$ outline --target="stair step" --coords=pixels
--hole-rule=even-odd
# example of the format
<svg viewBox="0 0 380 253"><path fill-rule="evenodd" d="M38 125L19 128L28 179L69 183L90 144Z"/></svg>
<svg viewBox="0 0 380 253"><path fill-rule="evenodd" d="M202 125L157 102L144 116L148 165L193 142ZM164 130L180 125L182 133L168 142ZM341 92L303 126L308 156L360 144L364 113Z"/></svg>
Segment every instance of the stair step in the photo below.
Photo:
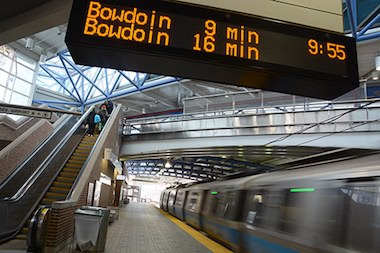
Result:
<svg viewBox="0 0 380 253"><path fill-rule="evenodd" d="M63 168L63 172L75 173L79 173L80 171L80 169L78 168L65 168L67 167Z"/></svg>
<svg viewBox="0 0 380 253"><path fill-rule="evenodd" d="M51 186L49 189L50 192L58 193L67 194L70 190L70 188L66 188L58 187Z"/></svg>
<svg viewBox="0 0 380 253"><path fill-rule="evenodd" d="M91 151L92 147L90 147L78 146L75 151L83 150L84 151Z"/></svg>
<svg viewBox="0 0 380 253"><path fill-rule="evenodd" d="M66 198L67 194L52 192L47 192L45 195L46 198L57 200L62 200Z"/></svg>
<svg viewBox="0 0 380 253"><path fill-rule="evenodd" d="M68 163L72 163L79 164L83 165L85 161L86 160L75 160L70 158L68 161Z"/></svg>
<svg viewBox="0 0 380 253"><path fill-rule="evenodd" d="M77 153L87 154L88 155L91 151L91 149L83 149L77 148L74 153L74 154Z"/></svg>
<svg viewBox="0 0 380 253"><path fill-rule="evenodd" d="M54 202L58 200L55 199L43 198L40 203L44 205L50 205Z"/></svg>
<svg viewBox="0 0 380 253"><path fill-rule="evenodd" d="M73 155L82 157L87 159L88 157L89 152L87 153L86 151L86 153L75 151L73 154Z"/></svg>
<svg viewBox="0 0 380 253"><path fill-rule="evenodd" d="M71 159L75 160L86 161L87 159L87 157L83 156L78 156L73 154L70 158Z"/></svg>
<svg viewBox="0 0 380 253"><path fill-rule="evenodd" d="M65 167L69 167L80 168L84 165L82 164L75 164L71 163L67 163L66 162Z"/></svg>
<svg viewBox="0 0 380 253"><path fill-rule="evenodd" d="M94 146L94 143L85 143L81 142L78 146L82 147L91 148Z"/></svg>
<svg viewBox="0 0 380 253"><path fill-rule="evenodd" d="M61 182L70 183L72 184L75 180L75 178L69 178L71 177L67 178L69 177L58 176L56 180L56 181Z"/></svg>
<svg viewBox="0 0 380 253"><path fill-rule="evenodd" d="M29 227L23 227L21 230L21 234L27 234L29 229L27 228Z"/></svg>
<svg viewBox="0 0 380 253"><path fill-rule="evenodd" d="M57 187L61 188L70 189L72 185L72 183L65 182L59 181L54 181L53 186L53 187Z"/></svg>
<svg viewBox="0 0 380 253"><path fill-rule="evenodd" d="M79 143L81 144L88 145L92 145L93 146L96 142L96 140L92 141L88 140L83 140Z"/></svg>
<svg viewBox="0 0 380 253"><path fill-rule="evenodd" d="M80 144L84 144L93 145L96 143L96 139L83 139L80 143Z"/></svg>
<svg viewBox="0 0 380 253"><path fill-rule="evenodd" d="M15 239L12 240L7 242L7 243L0 245L0 248L1 252L6 252L11 253L12 251L10 250L25 250L25 253L27 249L27 245L25 240ZM7 251L2 251L4 250L9 250Z"/></svg>
<svg viewBox="0 0 380 253"><path fill-rule="evenodd" d="M15 239L21 240L25 240L26 242L27 236L28 235L19 234L15 236Z"/></svg>

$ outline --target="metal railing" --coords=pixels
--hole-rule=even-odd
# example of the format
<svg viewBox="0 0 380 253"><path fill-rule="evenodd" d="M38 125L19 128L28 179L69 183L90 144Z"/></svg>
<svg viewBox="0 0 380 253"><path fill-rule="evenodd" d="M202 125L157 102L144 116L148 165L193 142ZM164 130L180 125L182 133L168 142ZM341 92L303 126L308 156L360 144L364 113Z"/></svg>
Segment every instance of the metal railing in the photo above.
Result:
<svg viewBox="0 0 380 253"><path fill-rule="evenodd" d="M261 106L237 110L207 111L209 112L186 113L179 115L165 116L135 119L131 120L124 120L123 134L126 136L157 133L167 133L192 131L192 134L186 134L186 136L197 136L194 132L218 130L234 130L235 134L230 131L225 131L223 135L238 135L237 130L244 130L245 134L254 134L253 129L268 129L268 131L261 131L264 135L266 132L287 133L285 134L301 131L307 125L312 125L318 127L329 125L331 128L324 127L324 132L348 129L353 122L358 126L368 124L372 124L378 120L377 115L380 108L380 99L363 99L361 100L333 101L323 101L303 103L295 103L287 104L280 106ZM340 126L333 129L331 126L335 124ZM245 92L237 94L246 94L252 92Z"/></svg>

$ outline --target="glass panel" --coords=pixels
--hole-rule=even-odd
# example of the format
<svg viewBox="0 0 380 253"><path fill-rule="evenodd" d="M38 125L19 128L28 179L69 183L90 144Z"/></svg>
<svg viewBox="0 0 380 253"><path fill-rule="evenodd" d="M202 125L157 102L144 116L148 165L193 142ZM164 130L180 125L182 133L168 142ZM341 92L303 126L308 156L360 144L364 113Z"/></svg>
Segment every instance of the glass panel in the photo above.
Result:
<svg viewBox="0 0 380 253"><path fill-rule="evenodd" d="M30 91L31 87L31 84L26 82L19 79L16 79L16 81L14 85L14 87L13 89L18 92L23 94L29 96Z"/></svg>
<svg viewBox="0 0 380 253"><path fill-rule="evenodd" d="M10 99L11 97L12 91L8 89L6 89L4 100L5 103L10 103Z"/></svg>
<svg viewBox="0 0 380 253"><path fill-rule="evenodd" d="M8 73L4 72L5 71L0 70L0 85L6 86L7 80L8 82Z"/></svg>
<svg viewBox="0 0 380 253"><path fill-rule="evenodd" d="M357 183L351 184L341 190L344 196L344 208L345 212L342 218L341 230L344 234L339 237L338 244L348 248L349 248L363 252L368 252L375 253L379 252L380 246L378 239L380 235L380 198L379 194L380 190L380 185L373 182L369 182L365 183Z"/></svg>
<svg viewBox="0 0 380 253"><path fill-rule="evenodd" d="M0 101L4 102L3 101L4 97L5 89L4 87L0 86Z"/></svg>
<svg viewBox="0 0 380 253"><path fill-rule="evenodd" d="M184 192L179 191L177 194L177 197L175 202L175 206L180 206L182 205L182 201L184 193Z"/></svg>
<svg viewBox="0 0 380 253"><path fill-rule="evenodd" d="M28 103L29 98L27 97L14 92L13 92L11 100L11 103L14 104L23 105L27 105Z"/></svg>
<svg viewBox="0 0 380 253"><path fill-rule="evenodd" d="M36 66L36 62L35 61L31 59L26 57L27 56L21 55L19 52L17 55L17 62L18 62L29 68L34 71L34 70Z"/></svg>
<svg viewBox="0 0 380 253"><path fill-rule="evenodd" d="M9 79L7 83L7 88L12 89L13 89L14 83L16 78L12 75L9 75Z"/></svg>
<svg viewBox="0 0 380 253"><path fill-rule="evenodd" d="M32 82L33 78L34 71L20 64L17 64L17 76L20 77L25 80L29 82Z"/></svg>
<svg viewBox="0 0 380 253"><path fill-rule="evenodd" d="M187 203L187 207L189 210L190 211L195 212L197 207L198 197L199 193L197 192L192 192L189 197Z"/></svg>
<svg viewBox="0 0 380 253"><path fill-rule="evenodd" d="M2 54L1 53L0 51L0 69L5 70L7 72L11 71L10 70L11 64L12 64L12 60L6 56Z"/></svg>

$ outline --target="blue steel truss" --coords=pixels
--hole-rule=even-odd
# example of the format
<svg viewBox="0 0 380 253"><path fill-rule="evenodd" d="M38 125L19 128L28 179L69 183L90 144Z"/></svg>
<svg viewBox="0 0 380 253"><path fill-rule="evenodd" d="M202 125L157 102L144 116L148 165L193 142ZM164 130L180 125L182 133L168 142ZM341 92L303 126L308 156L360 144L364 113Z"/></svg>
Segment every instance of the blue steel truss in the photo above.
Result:
<svg viewBox="0 0 380 253"><path fill-rule="evenodd" d="M72 101L35 100L32 102L41 104L44 103L55 108L65 109L65 107L57 106L57 104L75 106L79 107L84 111L85 107L110 99L119 97L139 91L178 81L178 78L170 77L163 77L150 80L150 74L103 68L83 66L75 64L68 51L66 50L57 54L57 56L40 65L40 69L36 84L56 91L62 94L70 97Z"/></svg>
<svg viewBox="0 0 380 253"><path fill-rule="evenodd" d="M371 33L369 29L374 28L374 25L380 21L380 11L376 16L376 12L372 13L373 16L367 17L370 19L369 20L364 27L359 27L358 24L358 11L362 11L357 9L357 0L346 0L346 7L345 12L347 12L347 14L351 32L353 37L358 41L363 41L373 39L380 37L380 32L375 32Z"/></svg>
<svg viewBox="0 0 380 253"><path fill-rule="evenodd" d="M76 65L72 59L68 50L64 50L48 61L40 65L40 70L36 83L70 97L72 101L50 101L34 100L35 103L45 103L54 108L65 108L58 105L62 105L79 106L83 112L85 107L109 99L115 98L154 87L178 81L179 79L172 77L162 77L157 79L151 80L149 74L118 70ZM365 24L358 28L358 10L360 18L359 23L363 20L363 14L361 9L357 10L357 0L346 0L344 3L344 12L352 32L352 36L358 41L362 41L380 37L380 32L374 32L372 33L370 29L380 21L380 11L375 11L380 9L380 3L375 10L371 11L366 10L365 13L369 13Z"/></svg>

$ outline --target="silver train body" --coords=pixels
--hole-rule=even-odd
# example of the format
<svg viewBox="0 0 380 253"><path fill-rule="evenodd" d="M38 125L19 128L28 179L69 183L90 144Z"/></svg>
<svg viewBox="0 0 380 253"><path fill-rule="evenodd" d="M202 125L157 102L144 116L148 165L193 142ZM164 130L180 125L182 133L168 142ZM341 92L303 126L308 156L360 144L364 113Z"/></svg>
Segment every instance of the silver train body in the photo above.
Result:
<svg viewBox="0 0 380 253"><path fill-rule="evenodd" d="M270 253L291 253L295 252L306 253L344 252L351 253L380 253L380 154L369 156L294 170L270 173L223 181L218 181L190 186L186 188L168 189L161 193L161 208L194 227L205 232L210 236L235 252Z"/></svg>

